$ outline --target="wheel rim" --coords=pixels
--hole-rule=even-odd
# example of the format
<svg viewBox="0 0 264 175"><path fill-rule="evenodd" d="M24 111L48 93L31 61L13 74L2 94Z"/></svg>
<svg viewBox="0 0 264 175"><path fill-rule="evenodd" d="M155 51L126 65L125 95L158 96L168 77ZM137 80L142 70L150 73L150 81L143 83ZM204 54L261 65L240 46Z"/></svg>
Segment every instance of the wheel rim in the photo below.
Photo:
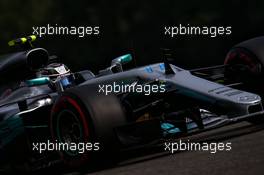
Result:
<svg viewBox="0 0 264 175"><path fill-rule="evenodd" d="M82 131L83 131L82 125L79 119L75 113L69 110L65 109L58 114L57 121L56 131L59 142L60 143L65 143L69 144L69 145L73 143L77 144L83 142L84 140ZM67 155L71 156L75 156L78 154L78 150L74 151L73 151L69 149L67 150L63 150Z"/></svg>

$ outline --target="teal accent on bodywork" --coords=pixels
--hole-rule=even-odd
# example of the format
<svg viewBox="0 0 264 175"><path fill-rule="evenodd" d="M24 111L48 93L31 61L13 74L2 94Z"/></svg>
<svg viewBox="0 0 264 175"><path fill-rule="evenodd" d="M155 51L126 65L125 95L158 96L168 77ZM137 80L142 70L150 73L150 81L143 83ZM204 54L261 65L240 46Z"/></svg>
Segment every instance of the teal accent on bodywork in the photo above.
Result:
<svg viewBox="0 0 264 175"><path fill-rule="evenodd" d="M174 134L179 133L182 131L177 127L174 126L176 125L172 125L174 124L163 122L165 123L161 123L161 127L163 131L163 135L165 136L169 134ZM187 130L189 130L194 129L198 127L197 124L193 123L187 123Z"/></svg>
<svg viewBox="0 0 264 175"><path fill-rule="evenodd" d="M148 67L145 67L146 72L151 73L153 72L153 70L150 66L146 66Z"/></svg>
<svg viewBox="0 0 264 175"><path fill-rule="evenodd" d="M161 123L161 128L164 130L163 135L172 134L178 133L181 132L179 128L175 127L173 124L167 123Z"/></svg>
<svg viewBox="0 0 264 175"><path fill-rule="evenodd" d="M127 54L122 56L121 55L118 59L118 62L122 63L120 64L125 64L131 61L132 61L132 55L131 54Z"/></svg>
<svg viewBox="0 0 264 175"><path fill-rule="evenodd" d="M162 64L159 64L160 70L164 71L165 70L165 66L164 63L160 63Z"/></svg>
<svg viewBox="0 0 264 175"><path fill-rule="evenodd" d="M1 122L0 123L0 139L1 143L0 144L0 148L5 146L13 140L18 136L24 133L24 127L22 119L18 116L20 115L16 115L11 117Z"/></svg>
<svg viewBox="0 0 264 175"><path fill-rule="evenodd" d="M50 80L48 77L40 77L42 78L37 78L25 81L27 82L25 83L29 86L33 86L40 85L48 84Z"/></svg>
<svg viewBox="0 0 264 175"><path fill-rule="evenodd" d="M191 123L187 124L187 130L190 130L198 127L196 123Z"/></svg>

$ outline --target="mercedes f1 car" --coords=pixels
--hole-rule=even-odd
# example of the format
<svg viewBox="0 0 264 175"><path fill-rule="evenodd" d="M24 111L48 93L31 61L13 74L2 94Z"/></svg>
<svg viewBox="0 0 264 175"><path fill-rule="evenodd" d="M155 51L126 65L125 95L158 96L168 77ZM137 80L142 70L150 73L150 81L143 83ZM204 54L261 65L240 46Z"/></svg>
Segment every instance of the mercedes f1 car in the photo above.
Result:
<svg viewBox="0 0 264 175"><path fill-rule="evenodd" d="M132 60L131 54L121 56L113 60L110 67L100 71L96 75L88 70L73 72L62 63L57 63L56 56L50 56L47 50L40 48L32 48L32 42L36 39L34 35L26 38L22 38L11 41L8 45L22 45L25 50L1 56L0 62L0 165L39 161L49 155L51 151L40 153L32 147L38 143L45 143L49 141L53 143L92 143L91 148L96 145L96 148L81 153L73 149L62 149L58 151L60 159L67 165L71 167L86 165L96 160L113 159L119 150L137 145L144 145L160 139L208 130L228 124L245 120L254 123L260 122L263 116L263 108L261 98L263 94L264 37L255 38L241 43L233 47L228 54L223 65L189 70L185 70L173 64L171 54L164 49L164 57L162 62L128 70L124 70L124 65ZM144 91L151 89L150 94Z"/></svg>

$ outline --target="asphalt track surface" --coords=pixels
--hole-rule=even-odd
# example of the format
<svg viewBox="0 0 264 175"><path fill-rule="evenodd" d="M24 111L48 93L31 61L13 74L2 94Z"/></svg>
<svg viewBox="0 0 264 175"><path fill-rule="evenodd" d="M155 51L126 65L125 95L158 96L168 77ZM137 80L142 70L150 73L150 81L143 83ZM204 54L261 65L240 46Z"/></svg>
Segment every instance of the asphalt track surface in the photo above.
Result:
<svg viewBox="0 0 264 175"><path fill-rule="evenodd" d="M193 175L205 175L203 174L218 175L223 174L227 175L231 174L238 175L264 175L264 125L252 125L244 122L238 124L222 127L224 128L202 133L188 137L186 138L194 141L198 141L202 138L203 141L214 142L212 141L227 142L232 142L232 151L223 151L213 154L207 151L188 151L171 154L167 152L159 152L138 156L128 158L120 162L117 166L110 168L97 171L87 174L98 175L125 175L148 174L154 175L159 174ZM79 173L66 173L69 174L81 174Z"/></svg>

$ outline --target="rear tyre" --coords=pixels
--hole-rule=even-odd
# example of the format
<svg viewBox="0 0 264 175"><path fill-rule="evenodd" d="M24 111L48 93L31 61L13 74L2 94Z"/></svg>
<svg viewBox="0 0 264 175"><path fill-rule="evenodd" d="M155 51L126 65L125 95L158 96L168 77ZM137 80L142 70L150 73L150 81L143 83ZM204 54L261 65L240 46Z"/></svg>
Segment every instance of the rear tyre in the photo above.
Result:
<svg viewBox="0 0 264 175"><path fill-rule="evenodd" d="M88 143L85 147L89 150L82 150L78 149L78 151L68 150L60 150L59 152L62 159L65 164L72 168L80 167L86 163L90 163L92 167L96 161L100 160L100 163L109 161L106 160L114 160L119 149L120 145L114 129L126 123L125 116L121 105L117 97L113 95L106 95L108 96L97 94L96 88L84 87L80 87L71 89L60 96L56 102L53 108L50 120L50 127L52 138L55 143L67 143L71 144L73 143L83 148L82 144Z"/></svg>
<svg viewBox="0 0 264 175"><path fill-rule="evenodd" d="M238 44L231 49L228 53L225 59L224 63L225 65L229 65L226 72L227 76L238 79L246 83L256 83L259 85L263 85L264 83L257 80L263 75L264 55L264 37L257 37L259 38L254 38L243 42Z"/></svg>

